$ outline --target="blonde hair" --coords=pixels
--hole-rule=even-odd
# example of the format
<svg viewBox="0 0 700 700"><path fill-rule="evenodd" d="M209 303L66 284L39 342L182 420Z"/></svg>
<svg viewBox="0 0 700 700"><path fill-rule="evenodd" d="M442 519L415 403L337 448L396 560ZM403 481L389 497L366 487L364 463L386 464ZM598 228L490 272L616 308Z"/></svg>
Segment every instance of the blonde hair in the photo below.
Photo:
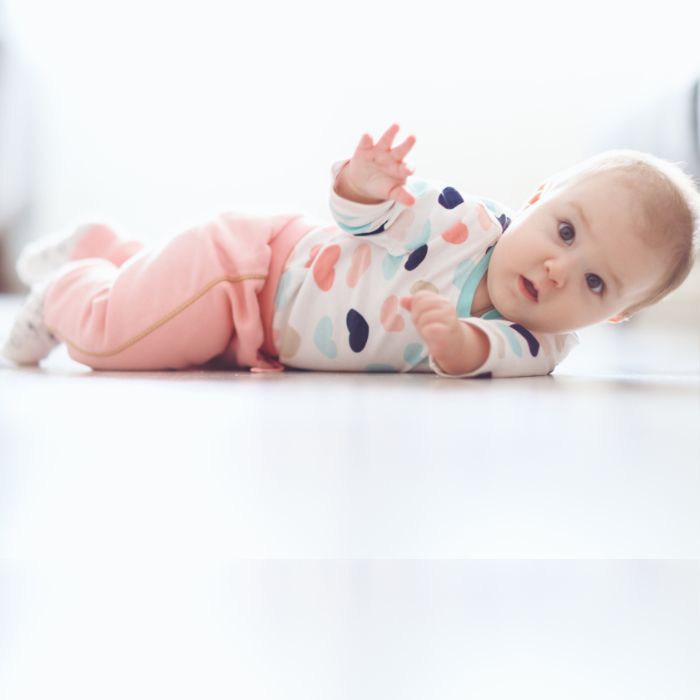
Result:
<svg viewBox="0 0 700 700"><path fill-rule="evenodd" d="M545 189L549 190L576 183L605 172L617 172L639 197L647 242L665 247L668 252L670 261L660 282L645 299L624 310L622 314L629 317L641 309L656 303L678 287L688 277L698 253L700 232L700 193L694 179L685 173L680 166L647 153L631 150L610 150L587 159L577 165L561 172L548 180Z"/></svg>

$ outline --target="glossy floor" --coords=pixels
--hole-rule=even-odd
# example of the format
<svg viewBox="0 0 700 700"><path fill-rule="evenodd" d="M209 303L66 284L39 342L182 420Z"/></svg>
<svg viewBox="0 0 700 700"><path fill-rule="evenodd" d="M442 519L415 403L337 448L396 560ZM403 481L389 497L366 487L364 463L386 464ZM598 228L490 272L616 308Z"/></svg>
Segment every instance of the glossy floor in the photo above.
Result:
<svg viewBox="0 0 700 700"><path fill-rule="evenodd" d="M700 620L700 567L692 561L601 561L588 558L687 558L700 556L700 455L697 334L634 325L584 332L582 346L549 378L457 382L432 376L353 375L292 372L276 375L223 372L95 373L71 361L61 348L37 369L0 366L0 698L243 698L254 700L463 700L695 699L700 682L697 637ZM7 329L19 299L0 298L0 331Z"/></svg>
<svg viewBox="0 0 700 700"><path fill-rule="evenodd" d="M164 562L155 553L151 559L125 561L95 557L51 564L0 562L0 696L7 700L54 698L77 700L136 698L283 700L556 700L696 700L700 681L697 635L700 624L700 567L696 561L300 561Z"/></svg>
<svg viewBox="0 0 700 700"><path fill-rule="evenodd" d="M60 348L40 368L20 369L0 365L0 557L69 556L97 550L118 554L159 551L175 556L286 557L700 557L700 416L697 330L683 335L634 327L592 329L554 376L505 380L453 380L423 375L370 375L291 372L275 375L224 372L96 373L70 360ZM10 296L0 305L6 329L19 299Z"/></svg>

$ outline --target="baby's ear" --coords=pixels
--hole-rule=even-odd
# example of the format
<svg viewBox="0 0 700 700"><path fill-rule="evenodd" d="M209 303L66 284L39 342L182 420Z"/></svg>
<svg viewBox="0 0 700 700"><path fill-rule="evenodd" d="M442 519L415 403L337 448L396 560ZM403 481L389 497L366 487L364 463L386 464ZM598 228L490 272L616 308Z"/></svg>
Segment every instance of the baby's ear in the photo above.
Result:
<svg viewBox="0 0 700 700"><path fill-rule="evenodd" d="M617 315L610 317L607 322L610 323L617 324L629 320L629 317L624 315L625 314L617 314Z"/></svg>

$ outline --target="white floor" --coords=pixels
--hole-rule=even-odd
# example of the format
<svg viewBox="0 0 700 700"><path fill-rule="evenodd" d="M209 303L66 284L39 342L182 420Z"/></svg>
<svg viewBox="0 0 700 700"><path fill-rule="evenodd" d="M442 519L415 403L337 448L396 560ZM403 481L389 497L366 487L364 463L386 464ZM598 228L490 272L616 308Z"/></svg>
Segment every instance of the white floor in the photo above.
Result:
<svg viewBox="0 0 700 700"><path fill-rule="evenodd" d="M95 373L71 361L61 349L35 370L0 365L0 697L9 700L39 697L229 697L279 699L539 698L695 699L700 688L700 571L697 563L680 561L514 561L520 559L700 559L700 414L698 333L653 329L642 324L584 331L581 345L552 377L505 380L452 381L430 376L365 375L288 372L278 376L227 372ZM4 335L19 299L0 297L0 331Z"/></svg>
<svg viewBox="0 0 700 700"><path fill-rule="evenodd" d="M237 561L205 566L156 560L138 563L87 559L55 566L12 563L10 568L0 564L0 616L0 697L108 700L164 698L274 700L607 700L697 700L700 681L698 634L700 627L700 567L697 562L332 561Z"/></svg>
<svg viewBox="0 0 700 700"><path fill-rule="evenodd" d="M555 376L506 380L451 380L433 376L373 375L290 372L272 376L227 372L97 373L72 362L60 348L40 368L20 369L0 365L0 508L0 555L14 557L72 556L99 549L116 555L157 550L176 556L275 557L700 557L700 414L697 335L649 334L642 328L592 330ZM1 309L15 309L13 297Z"/></svg>

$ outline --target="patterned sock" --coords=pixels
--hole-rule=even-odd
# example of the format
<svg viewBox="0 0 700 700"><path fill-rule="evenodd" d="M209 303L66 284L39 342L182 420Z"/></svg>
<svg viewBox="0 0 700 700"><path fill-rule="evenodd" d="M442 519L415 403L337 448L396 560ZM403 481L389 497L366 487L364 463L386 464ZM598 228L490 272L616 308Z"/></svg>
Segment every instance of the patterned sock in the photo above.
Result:
<svg viewBox="0 0 700 700"><path fill-rule="evenodd" d="M48 355L55 346L59 344L59 340L50 332L43 319L43 311L44 301L47 285L34 285L22 308L17 315L13 326L2 350L2 355L14 363L21 365L36 365L42 359Z"/></svg>
<svg viewBox="0 0 700 700"><path fill-rule="evenodd" d="M16 270L20 280L28 286L44 281L49 275L69 261L78 241L89 231L95 227L92 223L78 226L72 226L52 235L43 237L26 245L20 255L16 265Z"/></svg>

